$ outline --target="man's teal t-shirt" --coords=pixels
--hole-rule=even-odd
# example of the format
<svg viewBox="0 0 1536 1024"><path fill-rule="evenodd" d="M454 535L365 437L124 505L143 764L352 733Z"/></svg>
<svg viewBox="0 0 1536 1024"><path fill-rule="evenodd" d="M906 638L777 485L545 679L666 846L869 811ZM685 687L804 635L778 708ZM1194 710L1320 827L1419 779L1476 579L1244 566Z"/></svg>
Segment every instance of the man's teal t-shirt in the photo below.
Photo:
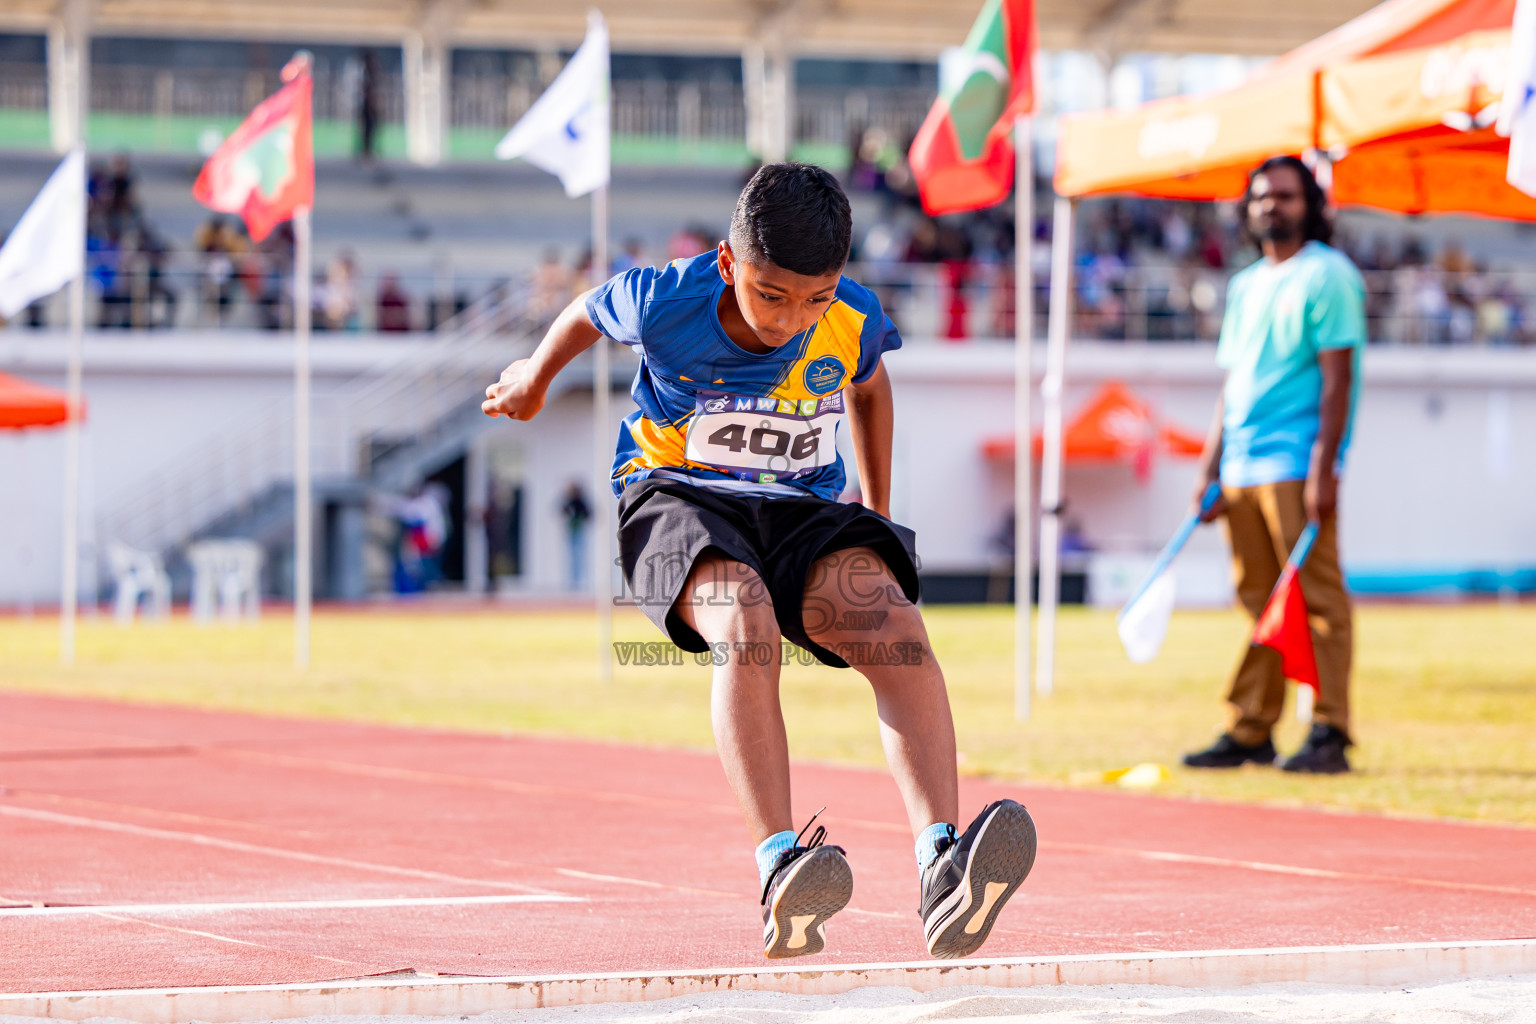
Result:
<svg viewBox="0 0 1536 1024"><path fill-rule="evenodd" d="M1279 264L1263 258L1235 275L1229 284L1226 310L1217 351L1217 364L1228 373L1224 389L1223 446L1220 474L1224 485L1245 487L1306 478L1319 427L1322 377L1317 354L1332 349L1354 348L1350 413L1339 449L1339 467L1349 443L1360 382L1359 359L1366 340L1363 279L1346 255L1314 240Z"/></svg>

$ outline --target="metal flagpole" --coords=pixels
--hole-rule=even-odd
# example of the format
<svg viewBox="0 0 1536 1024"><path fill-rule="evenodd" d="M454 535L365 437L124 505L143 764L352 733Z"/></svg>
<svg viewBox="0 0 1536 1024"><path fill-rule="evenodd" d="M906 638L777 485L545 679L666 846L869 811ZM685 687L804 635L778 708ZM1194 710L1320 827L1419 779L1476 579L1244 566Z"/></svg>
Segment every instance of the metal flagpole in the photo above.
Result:
<svg viewBox="0 0 1536 1024"><path fill-rule="evenodd" d="M62 665L69 666L75 662L75 641L79 580L79 544L82 382L83 372L83 331L85 284L85 271L83 259L80 271L70 283L69 302L70 333L67 378L67 420L65 438L65 486L63 516L63 574L60 625L60 657ZM79 242L83 253L86 239L82 236Z"/></svg>
<svg viewBox="0 0 1536 1024"><path fill-rule="evenodd" d="M1015 379L1014 383L1015 437L1015 555L1014 578L1015 610L1015 716L1026 721L1031 715L1030 662L1032 552L1032 412L1031 408L1033 315L1032 258L1034 209L1031 118L1022 114L1014 120L1014 141L1016 165L1015 200Z"/></svg>
<svg viewBox="0 0 1536 1024"><path fill-rule="evenodd" d="M593 565L597 624L597 653L599 681L608 684L612 679L612 582L610 509L612 505L611 468L614 453L613 438L609 425L611 380L610 361L610 340L600 335L594 350L593 388L594 404L594 526ZM609 236L608 185L604 184L593 191L593 285L601 284L609 272L608 248Z"/></svg>
<svg viewBox="0 0 1536 1024"><path fill-rule="evenodd" d="M1072 313L1072 241L1075 201L1058 195L1054 206L1049 319L1046 370L1042 383L1044 410L1041 495L1040 582L1036 688L1041 695L1050 695L1054 686L1055 623L1059 594L1059 525L1063 448L1062 395L1066 350Z"/></svg>
<svg viewBox="0 0 1536 1024"><path fill-rule="evenodd" d="M309 346L311 326L311 209L302 205L294 211L295 252L294 269L295 385L294 431L295 519L294 570L294 665L300 671L307 670L310 660L310 626L312 595L313 542L312 491L310 456L310 387L311 383Z"/></svg>

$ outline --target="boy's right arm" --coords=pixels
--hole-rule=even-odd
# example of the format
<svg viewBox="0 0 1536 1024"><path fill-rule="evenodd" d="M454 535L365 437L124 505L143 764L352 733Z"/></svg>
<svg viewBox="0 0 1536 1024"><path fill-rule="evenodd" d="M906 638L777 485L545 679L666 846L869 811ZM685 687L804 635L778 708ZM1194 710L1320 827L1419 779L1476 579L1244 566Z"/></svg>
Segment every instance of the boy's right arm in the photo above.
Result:
<svg viewBox="0 0 1536 1024"><path fill-rule="evenodd" d="M560 313L531 357L515 361L502 372L499 380L486 389L482 411L489 416L504 415L517 420L529 420L542 409L548 388L557 374L578 355L593 345L603 335L592 322L585 307L590 291L577 297Z"/></svg>

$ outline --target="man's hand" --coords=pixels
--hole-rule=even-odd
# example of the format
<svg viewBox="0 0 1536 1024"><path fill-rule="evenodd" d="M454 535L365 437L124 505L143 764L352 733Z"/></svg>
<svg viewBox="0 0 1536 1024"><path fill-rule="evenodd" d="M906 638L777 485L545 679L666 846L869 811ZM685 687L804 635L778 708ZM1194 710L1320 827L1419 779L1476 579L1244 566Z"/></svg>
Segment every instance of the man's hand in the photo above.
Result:
<svg viewBox="0 0 1536 1024"><path fill-rule="evenodd" d="M502 373L498 381L486 388L486 399L482 404L482 411L489 416L503 415L516 420L530 420L541 410L545 401L546 388L535 380L530 368L530 360L526 358L513 362Z"/></svg>
<svg viewBox="0 0 1536 1024"><path fill-rule="evenodd" d="M1303 491L1304 506L1310 521L1322 522L1334 515L1337 505L1337 478L1331 470L1315 470L1307 476Z"/></svg>
<svg viewBox="0 0 1536 1024"><path fill-rule="evenodd" d="M1208 524L1223 516L1227 510L1228 504L1223 492L1219 494L1208 510L1201 512L1204 496L1210 485L1215 482L1202 476L1198 483L1193 495L1191 505L1192 510L1198 514L1200 523Z"/></svg>

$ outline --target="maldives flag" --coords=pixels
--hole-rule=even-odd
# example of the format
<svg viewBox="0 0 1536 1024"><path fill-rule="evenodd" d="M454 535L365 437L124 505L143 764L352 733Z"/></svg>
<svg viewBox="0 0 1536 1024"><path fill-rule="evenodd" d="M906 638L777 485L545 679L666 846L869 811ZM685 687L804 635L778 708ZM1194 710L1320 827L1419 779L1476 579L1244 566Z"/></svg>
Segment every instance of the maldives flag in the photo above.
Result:
<svg viewBox="0 0 1536 1024"><path fill-rule="evenodd" d="M926 211L931 215L966 211L998 204L1011 193L1014 175L1013 123L1015 116L1033 111L1032 60L1034 45L1033 0L986 0L954 66L946 62L939 96L914 139L908 158Z"/></svg>
<svg viewBox="0 0 1536 1024"><path fill-rule="evenodd" d="M296 208L313 205L314 181L312 138L312 81L307 53L295 57L281 72L285 84L279 91L258 105L208 160L193 186L193 198L216 211L241 214L252 240L261 241L281 222L291 219Z"/></svg>
<svg viewBox="0 0 1536 1024"><path fill-rule="evenodd" d="M1316 536L1316 524L1307 527L1283 570L1268 602L1257 620L1252 637L1252 644L1267 646L1280 653L1284 677L1312 688L1315 694L1319 687L1319 679L1307 609L1299 579L1299 572Z"/></svg>

